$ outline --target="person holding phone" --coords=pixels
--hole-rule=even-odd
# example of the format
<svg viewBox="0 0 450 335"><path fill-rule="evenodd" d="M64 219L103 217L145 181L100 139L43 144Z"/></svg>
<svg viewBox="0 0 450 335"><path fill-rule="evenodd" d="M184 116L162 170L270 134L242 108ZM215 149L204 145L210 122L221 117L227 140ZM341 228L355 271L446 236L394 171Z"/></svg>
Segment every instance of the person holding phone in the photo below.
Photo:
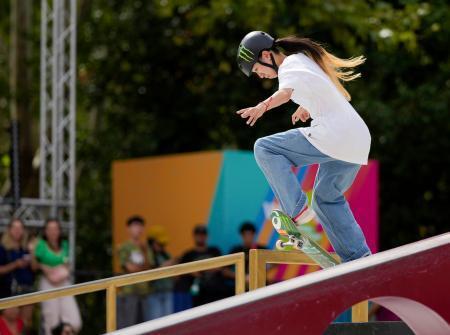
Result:
<svg viewBox="0 0 450 335"><path fill-rule="evenodd" d="M34 285L35 277L31 264L31 257L29 244L28 233L24 225L23 221L18 218L12 218L9 223L6 230L2 236L0 244L0 298L4 298L17 295L29 293L35 291ZM26 329L30 329L32 321L33 305L26 305L19 309L21 319L24 321L24 325Z"/></svg>

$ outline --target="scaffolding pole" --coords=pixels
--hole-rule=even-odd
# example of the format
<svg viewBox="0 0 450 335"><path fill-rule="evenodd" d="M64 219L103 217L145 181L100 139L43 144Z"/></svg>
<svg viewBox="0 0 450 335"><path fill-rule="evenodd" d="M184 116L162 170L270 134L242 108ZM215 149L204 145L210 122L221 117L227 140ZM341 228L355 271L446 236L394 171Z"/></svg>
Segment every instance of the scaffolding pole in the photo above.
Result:
<svg viewBox="0 0 450 335"><path fill-rule="evenodd" d="M54 217L61 221L64 231L68 234L70 249L70 262L72 269L75 264L75 163L76 107L76 0L41 0L41 13L40 106L40 162L39 185L39 199L22 198L19 204L14 208L16 202L12 199L0 198L0 228L4 228L12 217L21 218L27 226L42 227L47 218Z"/></svg>

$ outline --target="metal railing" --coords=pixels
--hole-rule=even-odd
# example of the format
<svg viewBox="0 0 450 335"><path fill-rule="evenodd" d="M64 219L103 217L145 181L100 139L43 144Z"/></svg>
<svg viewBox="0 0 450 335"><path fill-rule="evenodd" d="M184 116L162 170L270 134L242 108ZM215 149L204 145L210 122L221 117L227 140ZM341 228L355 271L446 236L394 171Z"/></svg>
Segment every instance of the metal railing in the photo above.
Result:
<svg viewBox="0 0 450 335"><path fill-rule="evenodd" d="M286 264L309 265L319 265L304 253L297 251L285 251L256 249L251 249L249 259L249 289L252 290L266 286L267 275L266 264ZM364 301L357 304L352 307L352 322L368 322L368 301ZM339 257L334 253L330 254L338 261L340 261Z"/></svg>
<svg viewBox="0 0 450 335"><path fill-rule="evenodd" d="M69 286L12 297L4 299L0 299L0 310L7 308L37 303L56 298L67 296L72 296L104 290L106 290L106 329L108 333L116 330L116 306L117 288L129 285L171 277L202 271L233 265L235 265L235 293L240 294L245 292L245 256L243 252L234 254L166 267L135 273L118 276Z"/></svg>
<svg viewBox="0 0 450 335"><path fill-rule="evenodd" d="M116 308L117 288L129 285L193 273L228 266L235 265L235 294L245 293L245 257L243 252L234 254L166 267L108 278L69 286L12 297L0 300L0 310L7 308L37 303L48 300L68 296L72 296L106 290L106 331L111 332L116 330ZM266 264L291 264L318 265L305 254L297 251L282 251L258 249L251 249L250 253L249 272L249 290L266 286ZM367 322L368 316L368 302L364 301L352 307L352 322ZM338 255L332 254L338 261Z"/></svg>

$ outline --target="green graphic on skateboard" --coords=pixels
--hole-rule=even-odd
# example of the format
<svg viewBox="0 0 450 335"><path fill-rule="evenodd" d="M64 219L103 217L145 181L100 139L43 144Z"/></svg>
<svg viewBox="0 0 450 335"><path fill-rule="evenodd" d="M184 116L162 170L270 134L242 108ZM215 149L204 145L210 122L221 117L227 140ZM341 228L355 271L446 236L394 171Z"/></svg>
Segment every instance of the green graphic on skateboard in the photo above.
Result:
<svg viewBox="0 0 450 335"><path fill-rule="evenodd" d="M332 267L340 263L333 257L316 242L304 232L300 232L291 218L279 210L273 210L271 214L271 220L274 227L280 236L287 238L289 240L285 241L279 239L276 243L276 248L279 250L284 250L290 246L297 250L300 250L306 254L316 262L323 268Z"/></svg>

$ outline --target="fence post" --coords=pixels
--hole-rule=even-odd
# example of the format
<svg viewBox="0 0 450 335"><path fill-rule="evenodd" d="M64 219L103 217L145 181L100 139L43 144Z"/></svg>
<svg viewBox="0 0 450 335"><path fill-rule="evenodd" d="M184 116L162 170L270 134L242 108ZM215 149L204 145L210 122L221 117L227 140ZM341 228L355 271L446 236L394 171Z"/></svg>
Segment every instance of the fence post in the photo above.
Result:
<svg viewBox="0 0 450 335"><path fill-rule="evenodd" d="M249 253L249 290L252 290L266 286L266 269L265 260L262 258L258 249L251 249Z"/></svg>
<svg viewBox="0 0 450 335"><path fill-rule="evenodd" d="M110 332L115 331L117 326L116 321L116 294L117 290L115 284L110 284L112 285L109 285L106 291L106 312L107 316L106 327L107 332Z"/></svg>
<svg viewBox="0 0 450 335"><path fill-rule="evenodd" d="M363 301L353 306L352 307L352 322L368 322L368 301Z"/></svg>
<svg viewBox="0 0 450 335"><path fill-rule="evenodd" d="M245 261L245 255L241 254L235 266L235 294L238 295L238 294L245 293L246 286L246 282Z"/></svg>

